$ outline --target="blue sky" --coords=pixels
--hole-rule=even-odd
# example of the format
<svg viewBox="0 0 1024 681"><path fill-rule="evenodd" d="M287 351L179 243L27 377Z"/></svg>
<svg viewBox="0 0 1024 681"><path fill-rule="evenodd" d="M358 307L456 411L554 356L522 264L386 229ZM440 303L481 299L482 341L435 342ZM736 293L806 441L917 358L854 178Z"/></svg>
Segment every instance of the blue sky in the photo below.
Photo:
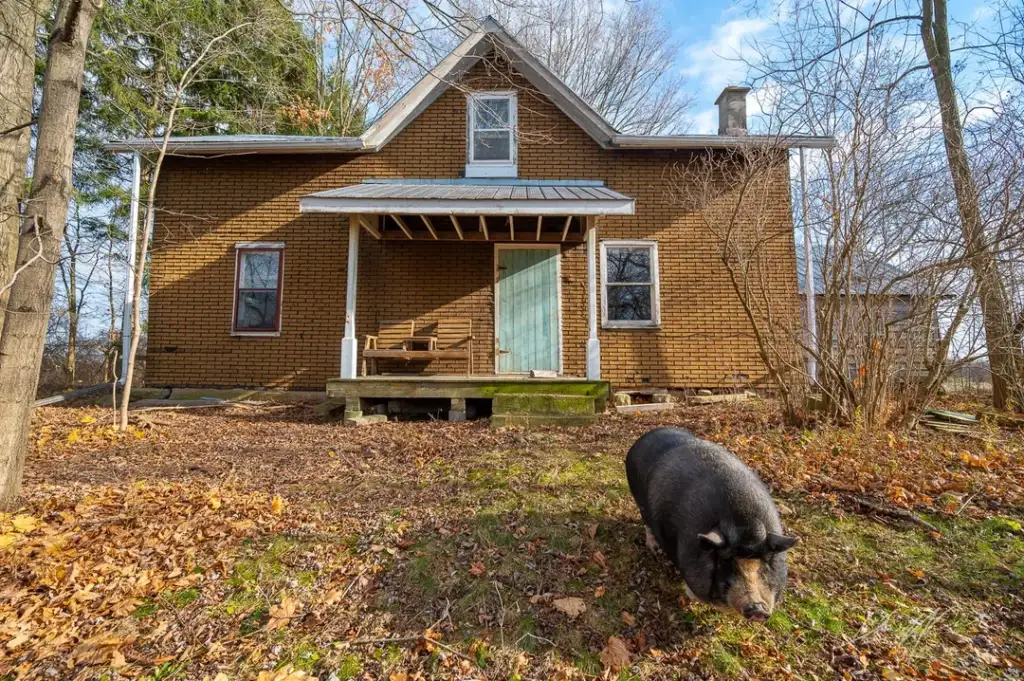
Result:
<svg viewBox="0 0 1024 681"><path fill-rule="evenodd" d="M691 113L693 124L692 133L717 133L717 114L713 103L723 87L733 84L746 84L746 67L735 58L752 39L764 39L770 36L770 22L748 11L751 1L731 2L724 0L667 0L664 9L666 19L682 47L680 55L680 67L687 79L688 89L696 96ZM952 22L982 20L991 9L991 3L984 0L949 0L950 17ZM754 100L749 100L748 109L756 104ZM951 37L955 36L957 30L951 28ZM831 2L836 0L817 0L823 2ZM867 4L870 0L858 4Z"/></svg>

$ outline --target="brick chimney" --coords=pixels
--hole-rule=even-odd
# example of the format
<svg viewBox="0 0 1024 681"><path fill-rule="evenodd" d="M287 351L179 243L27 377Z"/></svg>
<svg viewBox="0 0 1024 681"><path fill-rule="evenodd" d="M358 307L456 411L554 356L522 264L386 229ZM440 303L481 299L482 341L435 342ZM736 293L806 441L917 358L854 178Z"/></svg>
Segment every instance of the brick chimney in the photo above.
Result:
<svg viewBox="0 0 1024 681"><path fill-rule="evenodd" d="M719 107L719 135L730 136L742 136L747 134L746 97L751 88L740 86L726 86L714 103Z"/></svg>

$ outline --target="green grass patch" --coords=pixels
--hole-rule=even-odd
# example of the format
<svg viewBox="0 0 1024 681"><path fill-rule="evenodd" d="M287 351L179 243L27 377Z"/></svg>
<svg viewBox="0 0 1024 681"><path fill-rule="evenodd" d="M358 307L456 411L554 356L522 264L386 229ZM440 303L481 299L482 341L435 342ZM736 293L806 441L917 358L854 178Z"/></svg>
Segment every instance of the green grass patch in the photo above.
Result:
<svg viewBox="0 0 1024 681"><path fill-rule="evenodd" d="M189 588L176 591L165 591L161 596L164 602L173 607L178 608L183 608L198 600L201 594L199 588Z"/></svg>

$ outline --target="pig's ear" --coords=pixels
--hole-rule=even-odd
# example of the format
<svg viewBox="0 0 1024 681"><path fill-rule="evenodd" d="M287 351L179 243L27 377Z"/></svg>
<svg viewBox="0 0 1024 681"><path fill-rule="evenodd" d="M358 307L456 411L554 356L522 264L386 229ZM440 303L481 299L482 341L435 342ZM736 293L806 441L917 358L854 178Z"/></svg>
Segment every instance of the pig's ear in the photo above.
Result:
<svg viewBox="0 0 1024 681"><path fill-rule="evenodd" d="M710 531L710 532L698 535L699 540L702 547L708 549L719 549L725 547L725 541L719 532L715 531Z"/></svg>
<svg viewBox="0 0 1024 681"><path fill-rule="evenodd" d="M777 553L785 552L794 546L798 542L798 538L774 533L768 533L766 539L766 547L770 552Z"/></svg>

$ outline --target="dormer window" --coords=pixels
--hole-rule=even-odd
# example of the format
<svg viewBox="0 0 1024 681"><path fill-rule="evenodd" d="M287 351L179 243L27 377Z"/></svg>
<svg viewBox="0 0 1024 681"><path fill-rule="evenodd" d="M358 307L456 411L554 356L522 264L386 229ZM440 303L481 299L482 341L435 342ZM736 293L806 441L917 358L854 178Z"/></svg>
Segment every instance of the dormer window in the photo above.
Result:
<svg viewBox="0 0 1024 681"><path fill-rule="evenodd" d="M516 135L517 101L515 92L487 92L470 94L468 98L468 135L466 177L517 177L516 157Z"/></svg>

